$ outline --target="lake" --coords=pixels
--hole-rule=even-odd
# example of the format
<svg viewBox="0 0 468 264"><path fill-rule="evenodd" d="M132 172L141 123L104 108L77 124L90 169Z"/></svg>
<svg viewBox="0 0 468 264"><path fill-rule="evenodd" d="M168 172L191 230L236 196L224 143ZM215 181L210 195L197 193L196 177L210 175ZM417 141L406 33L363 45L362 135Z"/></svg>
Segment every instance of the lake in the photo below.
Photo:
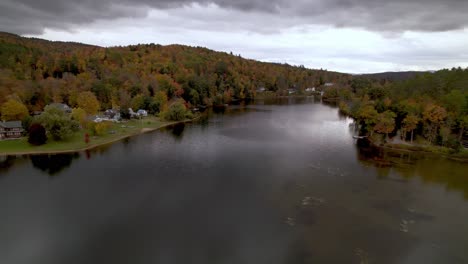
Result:
<svg viewBox="0 0 468 264"><path fill-rule="evenodd" d="M393 153L358 144L353 138L352 120L339 115L336 108L325 105L313 98L299 99L290 98L273 102L260 101L250 105L231 106L222 113L211 112L195 123L180 125L135 137L90 151L75 154L4 157L0 158L0 264L163 263L230 263L274 264L279 263L468 263L468 164L448 160L440 157L408 153Z"/></svg>

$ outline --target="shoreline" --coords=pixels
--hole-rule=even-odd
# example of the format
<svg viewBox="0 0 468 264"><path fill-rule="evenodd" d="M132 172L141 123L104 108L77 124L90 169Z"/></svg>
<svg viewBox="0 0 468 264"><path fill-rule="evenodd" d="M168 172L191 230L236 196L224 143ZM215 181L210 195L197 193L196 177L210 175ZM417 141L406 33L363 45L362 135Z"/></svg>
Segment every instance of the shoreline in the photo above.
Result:
<svg viewBox="0 0 468 264"><path fill-rule="evenodd" d="M161 126L151 128L145 127L142 128L138 131L110 139L104 142L94 144L90 144L86 147L73 149L63 150L44 150L30 151L8 152L0 152L0 156L9 156L32 155L46 155L63 154L67 154L72 153L81 152L94 149L103 146L116 143L117 142L129 138L147 133L153 132L160 129L179 124L183 124L190 123L200 118L201 117L197 117L189 120L178 121L174 121L160 125Z"/></svg>
<svg viewBox="0 0 468 264"><path fill-rule="evenodd" d="M388 150L397 152L402 153L415 153L423 155L429 155L441 157L451 160L459 162L468 163L468 151L466 148L460 152L454 153L445 153L441 151L437 151L431 148L431 146L416 146L397 144L388 144L388 143L381 145L373 143L375 142L369 141L373 146L384 150Z"/></svg>

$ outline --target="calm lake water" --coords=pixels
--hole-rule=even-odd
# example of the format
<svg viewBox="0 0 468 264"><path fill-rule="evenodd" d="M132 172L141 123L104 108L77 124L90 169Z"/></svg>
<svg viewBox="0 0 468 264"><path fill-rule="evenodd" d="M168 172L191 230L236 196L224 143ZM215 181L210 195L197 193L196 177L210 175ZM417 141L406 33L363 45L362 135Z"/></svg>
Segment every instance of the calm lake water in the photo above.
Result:
<svg viewBox="0 0 468 264"><path fill-rule="evenodd" d="M254 105L229 107L224 113L211 113L200 121L139 136L88 152L63 155L11 157L2 157L0 161L0 264L37 264L130 263L134 264L161 263L230 263L274 264L279 263L468 263L468 164L449 161L438 157L391 153L359 146L352 137L351 120L339 115L337 109L311 99L285 99L273 104L259 102Z"/></svg>

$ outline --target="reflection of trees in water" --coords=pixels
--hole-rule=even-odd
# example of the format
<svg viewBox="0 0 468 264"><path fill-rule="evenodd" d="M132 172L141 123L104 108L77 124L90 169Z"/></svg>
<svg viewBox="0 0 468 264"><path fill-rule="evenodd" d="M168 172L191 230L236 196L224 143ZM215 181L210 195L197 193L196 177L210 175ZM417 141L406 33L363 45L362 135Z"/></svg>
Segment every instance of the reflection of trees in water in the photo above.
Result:
<svg viewBox="0 0 468 264"><path fill-rule="evenodd" d="M203 129L205 129L209 127L209 122L210 124L209 120L211 116L212 115L206 114L202 114L200 118L196 121L199 126Z"/></svg>
<svg viewBox="0 0 468 264"><path fill-rule="evenodd" d="M101 146L95 148L91 150L91 154L97 154L101 155L106 153L107 152L112 148L115 143L116 142L114 142L103 145L99 145ZM125 145L125 140L124 143ZM128 144L128 141L127 142Z"/></svg>
<svg viewBox="0 0 468 264"><path fill-rule="evenodd" d="M337 100L323 100L322 102L323 104L334 108L338 108L338 105L339 101Z"/></svg>
<svg viewBox="0 0 468 264"><path fill-rule="evenodd" d="M7 172L14 164L17 159L15 156L0 156L0 172Z"/></svg>
<svg viewBox="0 0 468 264"><path fill-rule="evenodd" d="M78 153L73 154L66 154L44 155L34 155L30 156L31 161L34 167L47 173L52 176L62 171L70 166L72 162L72 160L79 157Z"/></svg>
<svg viewBox="0 0 468 264"><path fill-rule="evenodd" d="M444 186L449 191L462 191L466 200L468 200L468 164L460 162L452 161L446 158L434 155L414 152L403 152L384 149L372 146L364 141L358 140L357 148L359 161L368 166L376 167L379 178L387 179L391 172L395 172L404 179L408 179L418 177L425 183L435 183Z"/></svg>
<svg viewBox="0 0 468 264"><path fill-rule="evenodd" d="M222 106L218 107L213 107L212 110L214 113L220 114L224 114L226 111L226 107Z"/></svg>
<svg viewBox="0 0 468 264"><path fill-rule="evenodd" d="M172 134L175 138L179 140L182 139L184 130L185 130L185 124L183 123L178 123L180 124L176 124L170 128L172 128Z"/></svg>

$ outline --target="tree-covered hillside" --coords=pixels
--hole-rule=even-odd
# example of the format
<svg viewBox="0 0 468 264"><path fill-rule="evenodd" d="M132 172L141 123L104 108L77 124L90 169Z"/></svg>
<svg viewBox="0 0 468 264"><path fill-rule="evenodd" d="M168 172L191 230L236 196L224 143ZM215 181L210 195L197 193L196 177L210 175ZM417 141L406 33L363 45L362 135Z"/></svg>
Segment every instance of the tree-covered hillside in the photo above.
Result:
<svg viewBox="0 0 468 264"><path fill-rule="evenodd" d="M213 51L205 48L176 45L163 46L155 44L150 44L108 48L67 42L53 42L39 39L25 38L6 33L0 33L0 105L12 98L21 101L31 111L42 111L45 105L54 102L64 102L75 108L78 94L85 91L90 91L95 94L99 101L101 110L111 108L128 107L147 108L153 103L155 95L163 93L170 99L182 98L191 105L221 103L227 103L233 99L255 98L258 87L263 87L279 94L286 93L287 88L295 88L299 90L329 82L346 84L351 79L350 75L320 70L314 70L282 64L266 63L250 60L231 54Z"/></svg>
<svg viewBox="0 0 468 264"><path fill-rule="evenodd" d="M327 89L324 96L326 98L340 99L340 108L343 112L352 116L358 121L362 133L366 133L372 136L374 132L383 135L395 134L399 131L402 138L412 142L414 138L420 138L419 142L423 142L458 149L462 147L462 143L468 148L468 137L466 133L468 129L468 69L454 68L450 70L446 69L438 71L418 74L411 78L403 81L391 82L360 77L356 77L350 82L349 86L340 88L334 87Z"/></svg>

